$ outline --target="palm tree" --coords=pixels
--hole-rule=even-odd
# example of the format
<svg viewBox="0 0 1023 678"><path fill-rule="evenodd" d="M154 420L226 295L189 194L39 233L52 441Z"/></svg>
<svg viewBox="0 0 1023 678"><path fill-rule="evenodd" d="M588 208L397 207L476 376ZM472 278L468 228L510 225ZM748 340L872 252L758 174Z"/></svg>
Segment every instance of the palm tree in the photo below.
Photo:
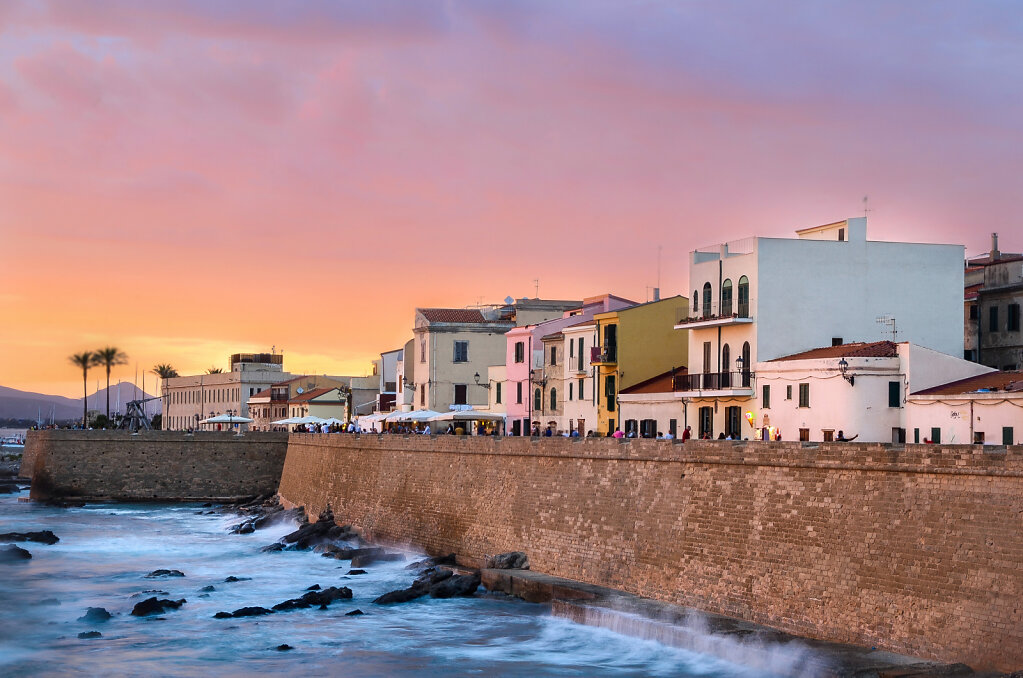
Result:
<svg viewBox="0 0 1023 678"><path fill-rule="evenodd" d="M207 374L218 374L223 373L223 369L218 367L209 367L211 368L207 368Z"/></svg>
<svg viewBox="0 0 1023 678"><path fill-rule="evenodd" d="M94 365L105 367L106 373L106 415L109 422L110 418L109 399L109 389L111 368L116 365L122 365L127 363L128 356L117 348L108 346L94 351Z"/></svg>
<svg viewBox="0 0 1023 678"><path fill-rule="evenodd" d="M151 371L163 380L162 392L163 404L163 410L167 411L166 392L166 379L179 377L179 372L169 364L157 364ZM161 428L166 428L165 423L161 420Z"/></svg>
<svg viewBox="0 0 1023 678"><path fill-rule="evenodd" d="M69 356L69 361L74 365L82 369L83 373L83 384L84 388L83 407L83 429L87 427L87 376L89 368L93 366L95 357L91 351L86 351Z"/></svg>

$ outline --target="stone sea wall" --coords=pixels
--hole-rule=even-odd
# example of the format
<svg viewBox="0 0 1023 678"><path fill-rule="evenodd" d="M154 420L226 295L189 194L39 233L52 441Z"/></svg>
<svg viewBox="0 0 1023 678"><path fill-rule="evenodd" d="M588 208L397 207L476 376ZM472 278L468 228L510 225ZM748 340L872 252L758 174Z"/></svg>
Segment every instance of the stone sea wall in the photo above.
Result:
<svg viewBox="0 0 1023 678"><path fill-rule="evenodd" d="M313 518L329 503L337 519L383 541L416 545L436 555L453 551L468 563L481 563L488 554L526 550L534 570L770 625L800 635L869 646L986 669L1023 669L1023 448L911 445L687 442L502 438L315 435L293 434L279 489L285 503L304 506Z"/></svg>
<svg viewBox="0 0 1023 678"><path fill-rule="evenodd" d="M46 430L28 432L20 474L32 480L31 498L38 500L58 498L101 499L132 501L223 500L276 492L284 463L288 439L286 433L247 433L240 437L228 432L207 432L190 435L172 431L151 431L133 435L126 431L91 431Z"/></svg>

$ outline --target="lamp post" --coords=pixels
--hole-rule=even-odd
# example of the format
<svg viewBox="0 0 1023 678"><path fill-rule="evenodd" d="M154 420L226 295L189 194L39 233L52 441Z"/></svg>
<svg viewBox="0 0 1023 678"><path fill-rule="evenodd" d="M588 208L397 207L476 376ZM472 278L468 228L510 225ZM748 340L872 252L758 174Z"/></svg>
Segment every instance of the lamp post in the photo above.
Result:
<svg viewBox="0 0 1023 678"><path fill-rule="evenodd" d="M477 386L480 386L489 390L491 386L488 379L487 383L481 383L481 376L478 371L474 375L474 380Z"/></svg>
<svg viewBox="0 0 1023 678"><path fill-rule="evenodd" d="M838 365L841 376L852 386L854 386L855 375L848 374L848 369L849 365L846 359L844 357L840 359Z"/></svg>

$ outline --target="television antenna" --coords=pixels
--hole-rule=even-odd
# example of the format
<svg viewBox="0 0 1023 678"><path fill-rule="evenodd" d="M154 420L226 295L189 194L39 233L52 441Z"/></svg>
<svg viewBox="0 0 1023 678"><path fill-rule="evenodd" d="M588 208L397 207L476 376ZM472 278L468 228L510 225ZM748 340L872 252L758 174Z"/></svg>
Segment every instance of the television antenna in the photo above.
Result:
<svg viewBox="0 0 1023 678"><path fill-rule="evenodd" d="M890 333L890 339L893 343L897 341L897 335L896 318L888 315L884 315L877 317L876 322L880 325L888 327L882 333Z"/></svg>
<svg viewBox="0 0 1023 678"><path fill-rule="evenodd" d="M869 211L874 211L869 208L869 196L865 194L862 200L863 204L864 219L867 217Z"/></svg>
<svg viewBox="0 0 1023 678"><path fill-rule="evenodd" d="M537 278L533 280L534 286L534 298L539 298L538 290L540 281L539 278Z"/></svg>

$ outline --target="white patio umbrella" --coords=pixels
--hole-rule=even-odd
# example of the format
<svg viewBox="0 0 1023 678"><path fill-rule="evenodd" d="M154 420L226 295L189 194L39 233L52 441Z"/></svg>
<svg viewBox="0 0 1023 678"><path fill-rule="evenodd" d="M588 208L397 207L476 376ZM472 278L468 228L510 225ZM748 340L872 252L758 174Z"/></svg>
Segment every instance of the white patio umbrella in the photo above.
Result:
<svg viewBox="0 0 1023 678"><path fill-rule="evenodd" d="M329 425L340 424L344 424L345 422L334 417L331 417L326 419L321 422Z"/></svg>
<svg viewBox="0 0 1023 678"><path fill-rule="evenodd" d="M505 414L485 411L471 410L464 410L445 413L436 416L430 419L430 421L504 421L506 417Z"/></svg>
<svg viewBox="0 0 1023 678"><path fill-rule="evenodd" d="M296 423L295 418L288 418L280 420L271 422L272 425L288 425Z"/></svg>
<svg viewBox="0 0 1023 678"><path fill-rule="evenodd" d="M293 419L291 423L296 424L323 424L326 420L322 418L311 415L306 415L308 416Z"/></svg>
<svg viewBox="0 0 1023 678"><path fill-rule="evenodd" d="M252 423L254 420L250 418L234 415L222 414L202 420L200 424L231 424Z"/></svg>
<svg viewBox="0 0 1023 678"><path fill-rule="evenodd" d="M417 410L406 412L395 412L388 415L385 420L389 422L393 421L404 422L422 422L430 420L430 418L442 414L432 410Z"/></svg>

